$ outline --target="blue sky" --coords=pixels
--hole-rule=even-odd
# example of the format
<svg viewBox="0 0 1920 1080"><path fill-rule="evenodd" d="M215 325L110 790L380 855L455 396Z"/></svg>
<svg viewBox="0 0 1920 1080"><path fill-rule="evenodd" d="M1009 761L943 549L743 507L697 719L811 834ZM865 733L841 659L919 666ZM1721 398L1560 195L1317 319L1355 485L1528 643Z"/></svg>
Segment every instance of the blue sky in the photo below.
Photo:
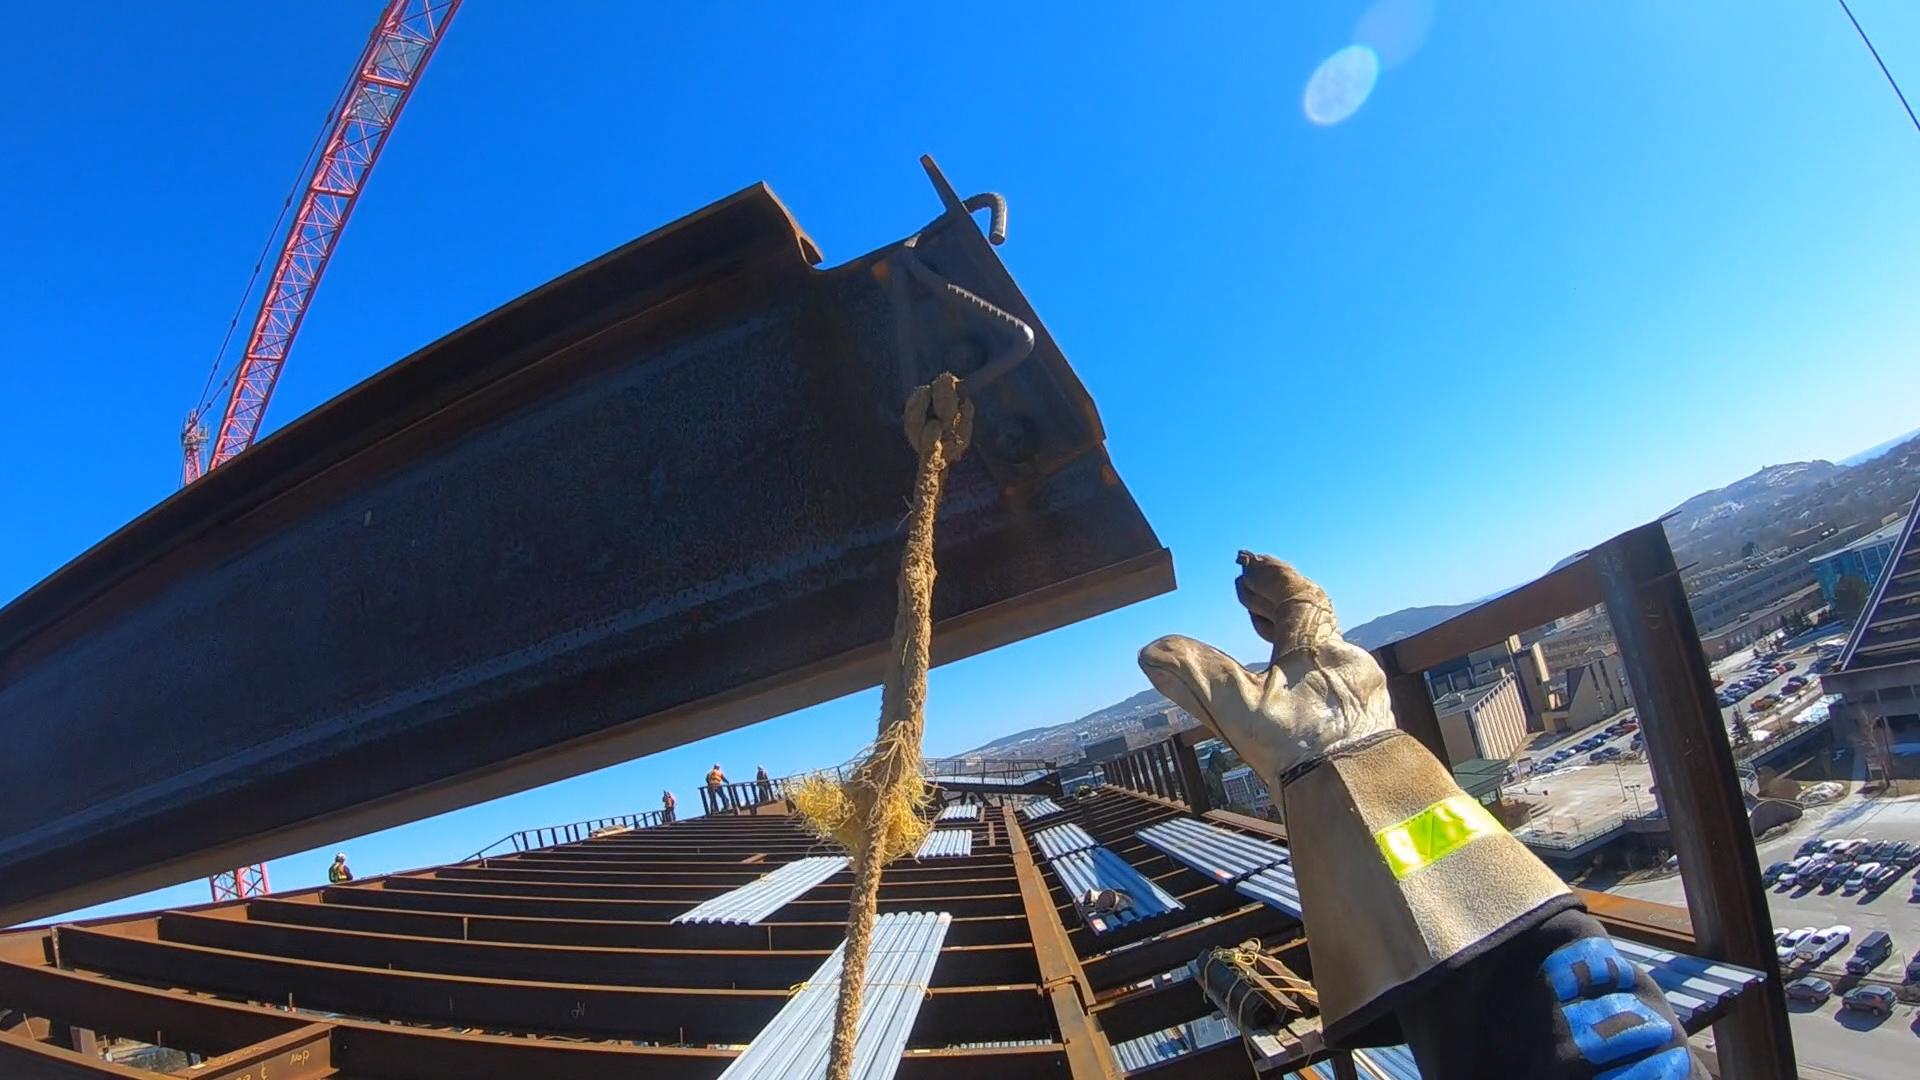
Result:
<svg viewBox="0 0 1920 1080"><path fill-rule="evenodd" d="M475 3L465 6L388 149L325 282L269 412L271 431L397 358L603 251L757 180L767 180L835 263L899 238L937 207L914 158L931 151L962 189L999 189L1013 207L1004 257L1097 399L1116 465L1177 559L1180 592L935 672L927 744L936 754L1083 713L1143 687L1132 653L1151 637L1178 630L1256 655L1229 588L1238 547L1288 556L1327 586L1350 624L1405 605L1467 600L1530 578L1567 554L1770 462L1845 455L1920 425L1920 215L1914 211L1920 140L1837 6L1819 2L1435 3L1423 41L1376 13L1360 36L1388 60L1364 105L1331 127L1308 121L1302 95L1315 66L1355 40L1369 3L1020 5L903 11L900 5L592 4ZM0 121L14 166L0 172L7 256L0 264L0 411L15 465L0 475L0 599L16 595L177 487L177 432L280 199L381 4L195 9L88 4L13 12L15 104ZM708 763L783 773L844 758L870 735L878 698L869 692L574 780L344 844L362 874L456 859L515 828L655 806L663 785L688 796ZM1858 0L1854 8L1908 88L1920 91L1920 5ZM271 864L279 888L317 883L328 859L318 852ZM199 881L115 907L203 899Z"/></svg>

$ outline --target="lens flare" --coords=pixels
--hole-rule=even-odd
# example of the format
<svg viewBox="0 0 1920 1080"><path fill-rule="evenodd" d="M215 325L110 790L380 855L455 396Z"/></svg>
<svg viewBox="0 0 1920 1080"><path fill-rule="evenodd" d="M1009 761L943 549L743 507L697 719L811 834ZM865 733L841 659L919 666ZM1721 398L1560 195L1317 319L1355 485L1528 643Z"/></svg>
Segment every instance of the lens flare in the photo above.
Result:
<svg viewBox="0 0 1920 1080"><path fill-rule="evenodd" d="M1303 96L1303 110L1309 121L1322 126L1336 125L1351 117L1366 101L1376 84L1380 70L1379 59L1373 49L1364 45L1350 45L1332 54L1316 69L1308 81Z"/></svg>

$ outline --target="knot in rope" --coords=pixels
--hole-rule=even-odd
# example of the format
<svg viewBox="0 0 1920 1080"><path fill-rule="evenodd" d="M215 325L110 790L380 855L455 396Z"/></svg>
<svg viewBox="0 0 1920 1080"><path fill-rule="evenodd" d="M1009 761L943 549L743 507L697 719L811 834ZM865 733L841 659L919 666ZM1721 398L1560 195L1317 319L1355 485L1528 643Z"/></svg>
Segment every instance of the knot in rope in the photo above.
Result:
<svg viewBox="0 0 1920 1080"><path fill-rule="evenodd" d="M938 451L941 466L949 466L960 458L971 439L974 408L972 402L962 397L958 379L951 373L941 373L930 384L914 389L908 398L903 417L907 440L923 462Z"/></svg>

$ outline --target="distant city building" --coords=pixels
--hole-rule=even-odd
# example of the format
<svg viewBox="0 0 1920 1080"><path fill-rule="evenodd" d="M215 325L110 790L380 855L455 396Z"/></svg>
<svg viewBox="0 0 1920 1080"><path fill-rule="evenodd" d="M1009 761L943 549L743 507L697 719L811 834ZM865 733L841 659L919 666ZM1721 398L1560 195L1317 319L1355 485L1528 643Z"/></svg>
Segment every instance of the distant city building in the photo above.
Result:
<svg viewBox="0 0 1920 1080"><path fill-rule="evenodd" d="M1172 722L1172 709L1148 714L1142 720L1142 724L1145 729L1151 731L1170 727Z"/></svg>
<svg viewBox="0 0 1920 1080"><path fill-rule="evenodd" d="M1505 678L1513 679L1517 684L1523 707L1526 729L1536 731L1542 730L1542 715L1555 704L1550 685L1551 677L1544 653L1538 642L1523 647L1519 636L1509 636L1506 640L1449 663L1438 665L1427 672L1428 689L1437 701L1449 694L1463 694L1476 688L1491 686Z"/></svg>
<svg viewBox="0 0 1920 1080"><path fill-rule="evenodd" d="M1250 808L1255 814L1264 815L1272 805L1271 797L1267 787L1250 766L1243 765L1229 771L1222 776L1222 784L1230 806Z"/></svg>
<svg viewBox="0 0 1920 1080"><path fill-rule="evenodd" d="M1102 762L1116 758L1126 753L1130 747L1126 735L1117 735L1084 742L1081 749L1085 760L1089 762Z"/></svg>
<svg viewBox="0 0 1920 1080"><path fill-rule="evenodd" d="M1538 643L1548 669L1556 674L1584 664L1593 659L1616 650L1609 621L1603 609L1597 607L1561 620Z"/></svg>
<svg viewBox="0 0 1920 1080"><path fill-rule="evenodd" d="M1501 670L1493 683L1444 694L1434 701L1434 706L1449 762L1463 762L1473 758L1506 760L1527 740L1529 725L1527 711L1518 681L1511 672Z"/></svg>
<svg viewBox="0 0 1920 1080"><path fill-rule="evenodd" d="M1904 779L1920 774L1920 756L1897 753L1900 746L1912 743L1920 733L1920 536L1915 533L1920 520L1920 499L1916 501L1903 524L1894 549L1864 611L1855 624L1835 670L1822 677L1823 688L1842 697L1830 710L1836 745L1865 751L1868 776L1887 771Z"/></svg>
<svg viewBox="0 0 1920 1080"><path fill-rule="evenodd" d="M1545 714L1545 727L1548 732L1558 733L1576 730L1593 725L1632 706L1632 695L1618 656L1608 653L1566 672L1566 685L1560 696L1561 705Z"/></svg>
<svg viewBox="0 0 1920 1080"><path fill-rule="evenodd" d="M1857 577L1870 587L1876 583L1883 568L1891 560L1903 528L1904 520L1895 520L1838 550L1810 559L1810 565L1824 599L1829 605L1836 601L1835 591L1840 580L1848 576Z"/></svg>
<svg viewBox="0 0 1920 1080"><path fill-rule="evenodd" d="M1742 617L1731 623L1709 630L1699 631L1702 649L1709 661L1718 660L1775 633L1796 616L1808 615L1824 606L1825 600L1818 586L1810 584L1758 611L1743 613Z"/></svg>

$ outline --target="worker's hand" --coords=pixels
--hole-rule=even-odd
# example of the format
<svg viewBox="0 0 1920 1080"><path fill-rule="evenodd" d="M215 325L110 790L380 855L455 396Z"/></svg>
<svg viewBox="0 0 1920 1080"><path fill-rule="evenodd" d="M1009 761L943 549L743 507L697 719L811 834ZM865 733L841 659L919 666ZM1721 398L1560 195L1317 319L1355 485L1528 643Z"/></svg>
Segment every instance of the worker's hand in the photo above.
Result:
<svg viewBox="0 0 1920 1080"><path fill-rule="evenodd" d="M1219 735L1273 787L1290 767L1330 751L1342 743L1394 727L1385 676L1370 654L1340 637L1331 603L1319 587L1276 558L1241 552L1237 594L1251 616L1256 632L1274 645L1271 667L1257 675L1214 647L1182 636L1163 637L1142 649L1138 661L1155 688Z"/></svg>

